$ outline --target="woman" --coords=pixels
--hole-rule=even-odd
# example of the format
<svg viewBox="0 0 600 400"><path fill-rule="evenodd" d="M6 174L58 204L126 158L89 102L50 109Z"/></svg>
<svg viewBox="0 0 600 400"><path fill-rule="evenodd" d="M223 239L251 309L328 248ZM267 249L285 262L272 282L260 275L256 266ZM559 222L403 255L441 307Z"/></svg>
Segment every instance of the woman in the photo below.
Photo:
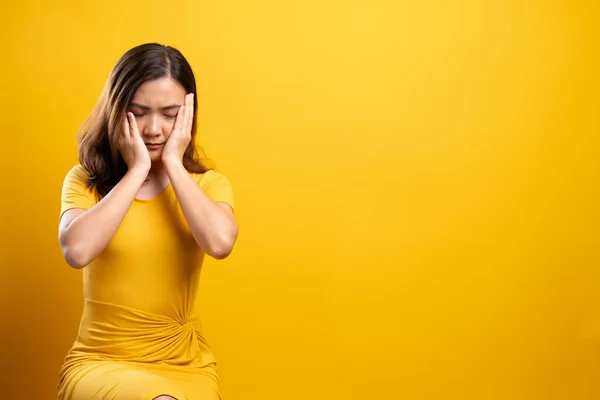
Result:
<svg viewBox="0 0 600 400"><path fill-rule="evenodd" d="M66 262L74 268L83 268L84 308L77 339L68 354L60 374L59 398L67 400L108 399L119 400L220 399L215 359L200 331L196 303L200 271L205 254L221 260L229 255L237 238L238 228L233 211L232 189L226 177L200 164L194 145L196 129L196 84L190 65L179 51L171 47L151 43L138 46L126 52L115 65L95 109L79 132L79 164L71 169L64 180L59 235L61 248Z"/></svg>

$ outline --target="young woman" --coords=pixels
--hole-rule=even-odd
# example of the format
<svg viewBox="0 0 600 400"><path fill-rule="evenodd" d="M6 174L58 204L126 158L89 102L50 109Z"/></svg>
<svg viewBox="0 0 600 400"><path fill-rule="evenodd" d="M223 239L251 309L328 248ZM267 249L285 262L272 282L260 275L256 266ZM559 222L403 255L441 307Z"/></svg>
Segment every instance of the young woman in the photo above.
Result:
<svg viewBox="0 0 600 400"><path fill-rule="evenodd" d="M60 373L59 398L65 400L109 399L113 400L220 399L215 359L201 333L196 304L200 272L205 254L218 259L228 257L239 233L234 215L232 189L225 176L202 165L198 158L194 142L196 131L196 83L191 67L179 51L171 47L150 43L132 48L121 57L113 68L94 111L79 131L79 164L69 171L63 185L59 236L62 252L67 263L74 268L83 268L84 307L78 336L67 356Z"/></svg>

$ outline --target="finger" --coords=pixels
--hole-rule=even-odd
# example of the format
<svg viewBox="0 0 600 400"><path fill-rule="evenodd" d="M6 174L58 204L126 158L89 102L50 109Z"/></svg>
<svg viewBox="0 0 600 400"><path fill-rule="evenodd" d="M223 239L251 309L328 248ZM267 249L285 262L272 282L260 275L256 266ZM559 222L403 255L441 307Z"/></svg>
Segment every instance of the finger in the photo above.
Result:
<svg viewBox="0 0 600 400"><path fill-rule="evenodd" d="M190 117L189 118L190 112L190 95L186 93L185 98L185 109L183 115L183 120L182 129L181 133L184 135L186 134Z"/></svg>
<svg viewBox="0 0 600 400"><path fill-rule="evenodd" d="M183 126L184 114L185 110L185 106L180 106L177 116L175 124L173 131L181 131Z"/></svg>
<svg viewBox="0 0 600 400"><path fill-rule="evenodd" d="M132 137L139 136L139 133L136 121L134 116L132 113L128 113L129 117L129 122L131 135Z"/></svg>
<svg viewBox="0 0 600 400"><path fill-rule="evenodd" d="M194 109L194 105L193 98L194 100L194 96L193 92L190 96L188 109L189 111L187 128L185 132L186 135L190 135L193 123Z"/></svg>
<svg viewBox="0 0 600 400"><path fill-rule="evenodd" d="M187 119L189 105L188 98L189 97L186 93L186 95L184 98L184 107L182 115L181 127L180 131L182 135L184 134L185 130L186 129L187 129Z"/></svg>
<svg viewBox="0 0 600 400"><path fill-rule="evenodd" d="M183 136L188 135L188 133L191 127L190 121L190 117L192 114L193 110L192 99L191 94L187 94L185 99L186 103L186 109L184 125Z"/></svg>
<svg viewBox="0 0 600 400"><path fill-rule="evenodd" d="M130 137L129 122L129 114L128 112L125 116L125 119L124 117L122 125L123 131L123 136L124 138L128 138Z"/></svg>

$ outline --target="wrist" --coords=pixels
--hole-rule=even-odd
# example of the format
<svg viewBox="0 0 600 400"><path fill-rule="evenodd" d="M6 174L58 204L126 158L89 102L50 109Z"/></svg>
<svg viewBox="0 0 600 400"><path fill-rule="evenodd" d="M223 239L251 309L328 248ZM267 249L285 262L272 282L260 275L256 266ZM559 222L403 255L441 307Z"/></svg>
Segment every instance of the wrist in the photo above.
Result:
<svg viewBox="0 0 600 400"><path fill-rule="evenodd" d="M145 180L148 174L149 170L150 169L144 166L134 166L128 170L126 174L140 179Z"/></svg>
<svg viewBox="0 0 600 400"><path fill-rule="evenodd" d="M164 166L167 170L172 169L183 168L183 163L181 159L173 158L166 158L162 160Z"/></svg>

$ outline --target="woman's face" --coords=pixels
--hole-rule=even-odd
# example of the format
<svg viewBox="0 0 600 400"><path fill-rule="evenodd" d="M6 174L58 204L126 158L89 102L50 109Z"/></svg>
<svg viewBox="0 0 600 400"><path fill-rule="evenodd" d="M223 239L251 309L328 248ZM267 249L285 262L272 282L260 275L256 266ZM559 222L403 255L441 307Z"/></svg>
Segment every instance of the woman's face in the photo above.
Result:
<svg viewBox="0 0 600 400"><path fill-rule="evenodd" d="M179 108L184 102L186 91L178 82L169 77L145 82L139 87L129 105L128 110L134 114L140 135L145 143L150 155L151 161L160 161L164 145L172 132Z"/></svg>

